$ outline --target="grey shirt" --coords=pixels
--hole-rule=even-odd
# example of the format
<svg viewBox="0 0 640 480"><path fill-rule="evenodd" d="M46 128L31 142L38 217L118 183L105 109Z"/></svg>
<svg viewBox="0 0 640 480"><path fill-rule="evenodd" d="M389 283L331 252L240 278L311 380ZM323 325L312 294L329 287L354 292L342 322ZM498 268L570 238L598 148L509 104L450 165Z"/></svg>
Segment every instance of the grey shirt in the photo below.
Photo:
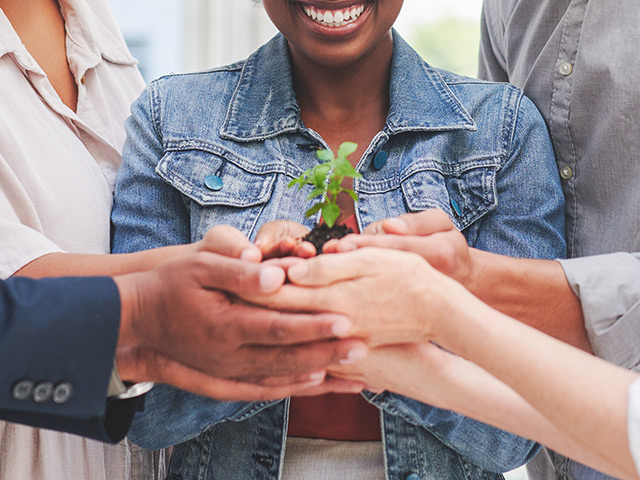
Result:
<svg viewBox="0 0 640 480"><path fill-rule="evenodd" d="M561 261L570 285L581 300L588 334L597 355L625 367L640 371L640 254L620 253L601 255L613 252L640 252L640 53L640 4L635 0L483 0L479 77L495 81L507 81L522 88L538 107L548 124L566 199L568 257L599 256ZM568 463L549 453L556 468L555 476L548 470L529 471L533 478L570 478L587 479L606 478L572 462Z"/></svg>

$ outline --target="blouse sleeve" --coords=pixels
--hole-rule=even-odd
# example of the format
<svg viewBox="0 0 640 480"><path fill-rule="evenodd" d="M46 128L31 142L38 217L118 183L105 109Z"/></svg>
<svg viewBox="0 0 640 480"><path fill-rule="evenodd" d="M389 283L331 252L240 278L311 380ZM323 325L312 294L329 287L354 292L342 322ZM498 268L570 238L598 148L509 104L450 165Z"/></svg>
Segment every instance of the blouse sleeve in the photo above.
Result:
<svg viewBox="0 0 640 480"><path fill-rule="evenodd" d="M640 378L631 385L629 393L628 416L628 427L629 445L636 467L636 469L640 476Z"/></svg>
<svg viewBox="0 0 640 480"><path fill-rule="evenodd" d="M61 248L38 231L40 220L34 209L30 207L31 203L26 192L18 179L0 153L0 278L4 279L12 275L18 270L37 258L48 253L61 252Z"/></svg>

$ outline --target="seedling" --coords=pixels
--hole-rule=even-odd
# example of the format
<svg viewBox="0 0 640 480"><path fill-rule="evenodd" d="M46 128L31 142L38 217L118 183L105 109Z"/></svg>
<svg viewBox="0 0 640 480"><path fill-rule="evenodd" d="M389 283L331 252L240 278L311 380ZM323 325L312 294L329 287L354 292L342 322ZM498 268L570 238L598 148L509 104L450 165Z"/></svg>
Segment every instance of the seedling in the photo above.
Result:
<svg viewBox="0 0 640 480"><path fill-rule="evenodd" d="M356 171L349 161L347 157L357 150L358 144L351 142L345 142L340 145L336 157L329 149L321 149L316 152L318 159L324 162L306 171L299 177L291 181L287 187L297 185L299 191L306 185L314 185L314 190L308 195L307 201L319 197L320 201L311 206L306 212L307 219L321 210L321 216L328 228L332 228L340 214L340 208L337 204L338 195L343 192L347 194L357 203L359 197L353 190L342 187L343 178L362 178L361 174Z"/></svg>

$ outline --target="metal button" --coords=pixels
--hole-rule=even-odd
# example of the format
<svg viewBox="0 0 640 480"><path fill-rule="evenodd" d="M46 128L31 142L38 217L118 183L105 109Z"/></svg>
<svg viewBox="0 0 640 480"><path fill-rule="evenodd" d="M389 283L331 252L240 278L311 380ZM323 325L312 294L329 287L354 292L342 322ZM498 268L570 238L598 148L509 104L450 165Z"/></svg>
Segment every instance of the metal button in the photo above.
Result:
<svg viewBox="0 0 640 480"><path fill-rule="evenodd" d="M205 186L209 189L214 191L218 191L222 189L223 187L223 182L221 178L215 175L208 175L205 179Z"/></svg>
<svg viewBox="0 0 640 480"><path fill-rule="evenodd" d="M62 382L55 386L52 399L55 403L60 404L66 403L73 395L73 386L68 382Z"/></svg>
<svg viewBox="0 0 640 480"><path fill-rule="evenodd" d="M34 383L30 380L23 379L14 384L12 391L13 398L17 400L22 401L30 398L34 387Z"/></svg>
<svg viewBox="0 0 640 480"><path fill-rule="evenodd" d="M379 151L375 156L373 161L373 165L376 170L380 170L381 169L386 165L388 158L388 154L384 151Z"/></svg>
<svg viewBox="0 0 640 480"><path fill-rule="evenodd" d="M33 399L38 403L42 403L48 401L52 397L53 391L53 383L45 381L37 384L33 391Z"/></svg>
<svg viewBox="0 0 640 480"><path fill-rule="evenodd" d="M564 62L560 64L559 69L560 74L564 76L570 76L573 70L573 65L569 62Z"/></svg>
<svg viewBox="0 0 640 480"><path fill-rule="evenodd" d="M560 174L561 178L565 180L569 180L572 177L573 173L571 166L565 165L560 170Z"/></svg>
<svg viewBox="0 0 640 480"><path fill-rule="evenodd" d="M421 478L419 474L415 473L410 473L406 478L406 480L421 480Z"/></svg>
<svg viewBox="0 0 640 480"><path fill-rule="evenodd" d="M80 81L82 85L85 85L85 75L82 76Z"/></svg>

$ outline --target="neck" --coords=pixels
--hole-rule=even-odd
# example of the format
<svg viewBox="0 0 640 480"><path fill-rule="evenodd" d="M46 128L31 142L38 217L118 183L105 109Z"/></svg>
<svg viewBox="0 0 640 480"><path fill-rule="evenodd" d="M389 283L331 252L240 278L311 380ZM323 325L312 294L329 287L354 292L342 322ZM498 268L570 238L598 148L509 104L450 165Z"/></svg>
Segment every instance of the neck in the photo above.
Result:
<svg viewBox="0 0 640 480"><path fill-rule="evenodd" d="M303 121L309 116L332 122L340 123L356 116L361 117L386 115L389 107L389 85L393 46L393 41L390 33L370 54L347 66L329 67L315 63L291 48L293 82Z"/></svg>

